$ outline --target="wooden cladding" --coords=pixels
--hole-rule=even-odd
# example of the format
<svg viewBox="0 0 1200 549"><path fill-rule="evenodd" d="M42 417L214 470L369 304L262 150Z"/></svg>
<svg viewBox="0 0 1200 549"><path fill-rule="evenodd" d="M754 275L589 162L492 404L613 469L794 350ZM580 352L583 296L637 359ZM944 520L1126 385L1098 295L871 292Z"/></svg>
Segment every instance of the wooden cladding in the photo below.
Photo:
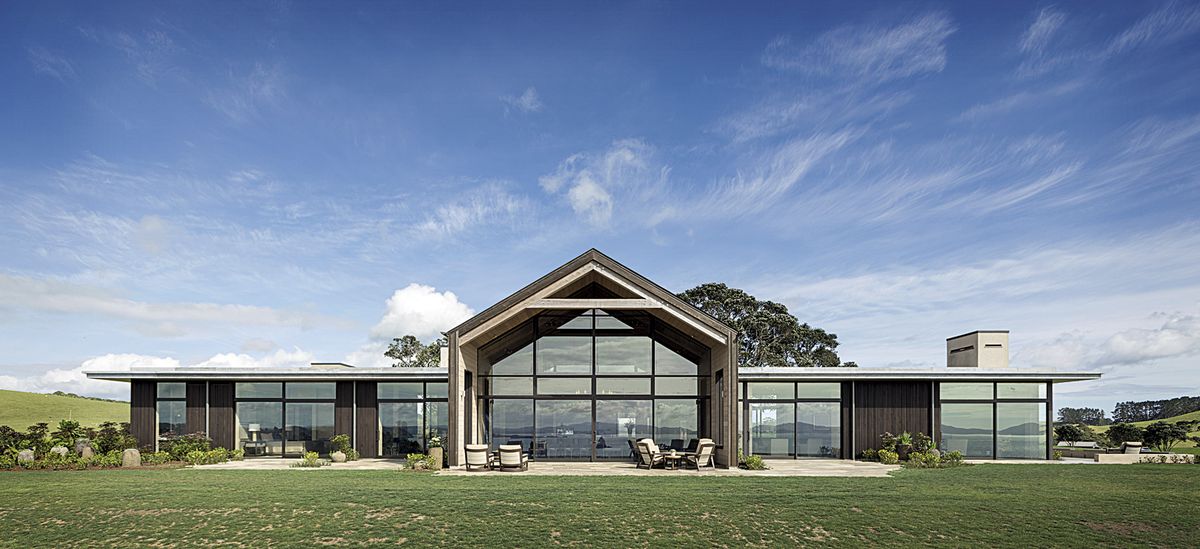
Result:
<svg viewBox="0 0 1200 549"><path fill-rule="evenodd" d="M234 402L234 384L230 382L221 382L213 381L209 385L209 434L214 446L229 449L237 448Z"/></svg>
<svg viewBox="0 0 1200 549"><path fill-rule="evenodd" d="M342 434L353 435L354 423L354 382L350 381L337 382L336 393L334 423L334 435Z"/></svg>
<svg viewBox="0 0 1200 549"><path fill-rule="evenodd" d="M204 433L207 435L207 382L188 382L186 385L186 431L188 434L195 433Z"/></svg>
<svg viewBox="0 0 1200 549"><path fill-rule="evenodd" d="M378 458L379 447L377 393L377 382L357 382L357 416L355 422L356 431L355 442L355 448L363 458Z"/></svg>
<svg viewBox="0 0 1200 549"><path fill-rule="evenodd" d="M932 384L927 381L855 381L854 394L854 449L857 454L869 448L876 449L880 447L880 437L886 432L897 434L903 432L931 434L931 424Z"/></svg>
<svg viewBox="0 0 1200 549"><path fill-rule="evenodd" d="M156 382L136 380L131 382L130 430L132 435L137 439L139 448L152 449L156 447L157 437L156 389Z"/></svg>

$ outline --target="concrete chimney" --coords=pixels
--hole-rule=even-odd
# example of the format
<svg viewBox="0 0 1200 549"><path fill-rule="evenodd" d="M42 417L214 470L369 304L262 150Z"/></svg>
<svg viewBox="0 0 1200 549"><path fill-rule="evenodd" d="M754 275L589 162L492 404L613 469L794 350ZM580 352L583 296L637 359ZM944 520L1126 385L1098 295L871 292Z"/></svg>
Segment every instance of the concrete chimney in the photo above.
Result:
<svg viewBox="0 0 1200 549"><path fill-rule="evenodd" d="M951 368L979 368L988 369L1007 368L1009 364L1009 330L980 330L953 337L947 339L947 366Z"/></svg>

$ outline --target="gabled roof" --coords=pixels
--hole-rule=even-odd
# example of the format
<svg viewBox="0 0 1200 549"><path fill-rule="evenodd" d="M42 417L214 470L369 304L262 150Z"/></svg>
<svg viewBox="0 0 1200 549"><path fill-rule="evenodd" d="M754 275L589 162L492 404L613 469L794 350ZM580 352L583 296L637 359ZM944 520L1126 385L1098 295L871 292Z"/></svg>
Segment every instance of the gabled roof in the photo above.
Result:
<svg viewBox="0 0 1200 549"><path fill-rule="evenodd" d="M447 334L455 332L465 334L541 292L559 280L593 263L616 274L634 284L637 288L651 297L685 314L715 331L731 337L736 334L734 330L710 315L680 299L673 293L594 248L592 248L512 294L457 326L446 331Z"/></svg>

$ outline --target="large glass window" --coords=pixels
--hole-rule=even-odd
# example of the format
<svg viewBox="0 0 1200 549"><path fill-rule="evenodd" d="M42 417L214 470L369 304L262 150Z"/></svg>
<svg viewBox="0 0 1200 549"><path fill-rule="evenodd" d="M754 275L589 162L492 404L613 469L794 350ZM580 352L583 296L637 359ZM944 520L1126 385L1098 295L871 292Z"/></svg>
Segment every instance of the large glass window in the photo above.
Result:
<svg viewBox="0 0 1200 549"><path fill-rule="evenodd" d="M940 384L940 399L945 400L992 400L994 397L993 390L993 383L970 383L944 382Z"/></svg>
<svg viewBox="0 0 1200 549"><path fill-rule="evenodd" d="M789 382L751 382L747 384L748 398L753 399L776 400L793 400L795 397L795 383Z"/></svg>
<svg viewBox="0 0 1200 549"><path fill-rule="evenodd" d="M186 398L186 383L182 382L157 382L156 387L157 399L182 399Z"/></svg>
<svg viewBox="0 0 1200 549"><path fill-rule="evenodd" d="M535 458L564 459L590 459L592 447L592 402L588 400L541 400L536 402L536 443Z"/></svg>
<svg viewBox="0 0 1200 549"><path fill-rule="evenodd" d="M448 424L446 399L448 385L443 382L419 382L382 382L377 384L379 448L380 456L403 457L410 453L427 453L430 439L435 436L445 438Z"/></svg>
<svg viewBox="0 0 1200 549"><path fill-rule="evenodd" d="M998 458L1044 459L1046 454L1047 436L1046 407L1044 403L998 403L996 411L996 430Z"/></svg>
<svg viewBox="0 0 1200 549"><path fill-rule="evenodd" d="M237 402L236 409L239 442L247 456L280 456L284 452L283 402Z"/></svg>
<svg viewBox="0 0 1200 549"><path fill-rule="evenodd" d="M186 402L183 400L158 400L156 404L157 405L158 427L158 434L159 438L165 438L173 436L178 436L186 434Z"/></svg>
<svg viewBox="0 0 1200 549"><path fill-rule="evenodd" d="M945 452L958 451L968 458L989 458L993 456L993 403L948 403L942 402L941 407L941 440L940 449Z"/></svg>
<svg viewBox="0 0 1200 549"><path fill-rule="evenodd" d="M601 459L624 459L632 457L636 447L636 441L651 436L652 414L652 402L648 400L601 400L596 402L596 458Z"/></svg>
<svg viewBox="0 0 1200 549"><path fill-rule="evenodd" d="M306 452L317 452L321 454L329 453L329 441L334 433L334 406L333 402L319 403L307 403L291 402L286 405L286 420L285 433L286 441L285 455L300 455Z"/></svg>
<svg viewBox="0 0 1200 549"><path fill-rule="evenodd" d="M591 393L591 377L587 378L541 378L537 380L537 388L538 394L545 395L582 395Z"/></svg>
<svg viewBox="0 0 1200 549"><path fill-rule="evenodd" d="M239 399L248 398L282 398L282 383L274 382L258 382L244 383L240 382L235 384L235 397Z"/></svg>
<svg viewBox="0 0 1200 549"><path fill-rule="evenodd" d="M619 394L636 395L649 395L651 391L651 378L597 378L596 383L597 384L596 393L600 395L615 395Z"/></svg>
<svg viewBox="0 0 1200 549"><path fill-rule="evenodd" d="M840 399L841 395L841 384L836 382L830 382L814 383L802 382L797 384L797 398L801 400L808 399Z"/></svg>
<svg viewBox="0 0 1200 549"><path fill-rule="evenodd" d="M685 449L690 440L699 437L699 406L696 400L674 400L656 399L654 403L655 409L655 433L653 438L660 447L681 450Z"/></svg>
<svg viewBox="0 0 1200 549"><path fill-rule="evenodd" d="M645 336L597 336L595 341L596 351L596 374L605 374L630 375L635 374L650 375L652 368L652 342L650 338Z"/></svg>
<svg viewBox="0 0 1200 549"><path fill-rule="evenodd" d="M534 422L534 401L527 399L495 399L490 406L490 438L493 449L503 444L521 444L527 452L532 449Z"/></svg>
<svg viewBox="0 0 1200 549"><path fill-rule="evenodd" d="M548 336L538 340L536 344L536 362L538 375L589 375L592 371L592 336Z"/></svg>
<svg viewBox="0 0 1200 549"><path fill-rule="evenodd" d="M998 383L997 388L996 395L998 399L1046 399L1046 383Z"/></svg>
<svg viewBox="0 0 1200 549"><path fill-rule="evenodd" d="M381 453L385 456L404 456L410 453L419 453L423 451L422 444L420 402L379 402L379 416L382 444Z"/></svg>
<svg viewBox="0 0 1200 549"><path fill-rule="evenodd" d="M654 351L655 373L659 375L696 375L698 372L698 366L697 362L676 351L660 342L656 341Z"/></svg>
<svg viewBox="0 0 1200 549"><path fill-rule="evenodd" d="M795 404L789 402L780 404L770 403L750 403L750 441L751 452L756 455L767 456L789 456L794 454L794 412Z"/></svg>
<svg viewBox="0 0 1200 549"><path fill-rule="evenodd" d="M525 377L493 377L491 380L491 394L496 395L533 395L533 378Z"/></svg>
<svg viewBox="0 0 1200 549"><path fill-rule="evenodd" d="M290 382L286 384L286 399L295 399L331 400L336 397L336 382Z"/></svg>
<svg viewBox="0 0 1200 549"><path fill-rule="evenodd" d="M839 457L841 442L840 403L834 402L799 402L796 406L796 455L803 457Z"/></svg>
<svg viewBox="0 0 1200 549"><path fill-rule="evenodd" d="M381 382L377 384L377 395L379 399L419 399L423 398L423 383L419 382Z"/></svg>

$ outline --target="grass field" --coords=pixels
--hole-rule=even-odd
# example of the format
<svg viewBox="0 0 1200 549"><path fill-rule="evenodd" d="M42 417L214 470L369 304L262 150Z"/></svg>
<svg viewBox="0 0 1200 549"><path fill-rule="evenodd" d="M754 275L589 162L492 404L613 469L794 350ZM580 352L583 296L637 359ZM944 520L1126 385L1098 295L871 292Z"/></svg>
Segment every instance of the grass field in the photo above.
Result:
<svg viewBox="0 0 1200 549"><path fill-rule="evenodd" d="M446 477L387 471L285 470L274 471L130 470L0 473L0 547L133 546L289 546L389 544L526 547L570 544L615 547L638 545L667 546L925 545L962 546L1200 546L1200 509L1190 503L1200 487L1200 467L1185 465L1046 465L984 465L948 470L901 470L892 478L541 477L527 476Z"/></svg>
<svg viewBox="0 0 1200 549"><path fill-rule="evenodd" d="M129 422L129 407L128 403L110 402L73 397L4 390L0 390L0 425L6 425L18 430L24 430L29 426L41 422L48 423L53 429L61 419L72 419L86 426L94 427L105 421Z"/></svg>
<svg viewBox="0 0 1200 549"><path fill-rule="evenodd" d="M1153 423L1160 421L1165 421L1169 423L1175 423L1181 421L1200 421L1200 410L1161 420L1144 421L1130 423L1133 425L1144 428ZM1191 441L1180 442L1173 450L1178 453L1185 453L1200 454L1200 448L1197 448L1195 443ZM1092 428L1096 433L1100 434L1104 433L1108 430L1109 426L1093 426ZM1200 430L1190 431L1190 436L1200 436Z"/></svg>

